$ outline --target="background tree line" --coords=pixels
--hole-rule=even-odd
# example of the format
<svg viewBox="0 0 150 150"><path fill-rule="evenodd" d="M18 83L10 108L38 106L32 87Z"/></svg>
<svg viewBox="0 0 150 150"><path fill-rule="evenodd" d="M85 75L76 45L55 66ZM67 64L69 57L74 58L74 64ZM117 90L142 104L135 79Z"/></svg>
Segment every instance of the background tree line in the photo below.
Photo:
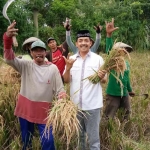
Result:
<svg viewBox="0 0 150 150"><path fill-rule="evenodd" d="M133 46L135 50L145 50L150 49L150 14L149 16L150 8L150 0L88 0L31 0L23 0L21 1L15 0L10 6L7 11L7 13L11 21L15 19L17 23L17 27L19 30L17 38L19 45L19 47L15 50L22 53L22 44L25 39L31 36L35 36L38 37L45 42L51 36L55 38L60 45L65 39L65 30L62 23L65 19L67 17L71 18L72 29L72 38L75 43L76 32L80 29L89 29L92 35L92 38L95 39L95 31L93 27L99 23L103 26L101 43L98 51L105 51L105 20L110 21L114 16L115 20L115 26L118 26L120 28L113 34L113 39L118 41L122 41L129 44ZM3 17L2 13L3 7L7 0L1 0L0 10L0 22L1 26L0 31L0 49L1 55L3 50L2 36L6 29L8 25L8 21Z"/></svg>

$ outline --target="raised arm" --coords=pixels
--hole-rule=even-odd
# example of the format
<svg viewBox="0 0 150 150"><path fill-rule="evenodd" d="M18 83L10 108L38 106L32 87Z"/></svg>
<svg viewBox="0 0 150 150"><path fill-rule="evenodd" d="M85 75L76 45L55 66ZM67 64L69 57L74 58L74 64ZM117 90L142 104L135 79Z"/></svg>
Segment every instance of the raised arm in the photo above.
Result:
<svg viewBox="0 0 150 150"><path fill-rule="evenodd" d="M3 36L4 50L4 58L6 61L9 60L13 60L15 57L15 55L12 49L12 45L13 41L12 40L12 36L16 35L18 33L15 33L19 30L17 29L15 29L16 22L14 20L13 23L9 26L8 26L7 30L4 34Z"/></svg>
<svg viewBox="0 0 150 150"><path fill-rule="evenodd" d="M113 45L112 37L112 33L116 30L119 28L118 27L114 27L114 19L113 17L111 22L109 22L105 21L106 29L106 51L105 51L108 55L109 53L109 52L111 49Z"/></svg>
<svg viewBox="0 0 150 150"><path fill-rule="evenodd" d="M70 32L71 26L70 21L71 23L71 19L68 18L67 17L65 22L63 22L64 27L66 30L66 40L69 47L75 55L76 52L77 54L78 49L77 48L74 44L71 39L71 33Z"/></svg>
<svg viewBox="0 0 150 150"><path fill-rule="evenodd" d="M16 70L21 73L21 63L22 65L24 61L20 60L19 58L15 57L15 54L12 48L12 42L13 44L12 37L17 35L17 33L18 29L15 29L16 22L14 20L11 25L6 29L8 30L4 33L3 37L4 49L4 59L7 64L11 66Z"/></svg>
<svg viewBox="0 0 150 150"><path fill-rule="evenodd" d="M91 47L91 51L94 52L96 52L97 51L100 44L101 36L101 34L102 26L100 26L99 23L96 27L95 25L94 27L96 31L96 39L93 46Z"/></svg>
<svg viewBox="0 0 150 150"><path fill-rule="evenodd" d="M59 46L61 47L63 52L63 56L65 56L67 58L69 51L68 45L66 41L66 40Z"/></svg>
<svg viewBox="0 0 150 150"><path fill-rule="evenodd" d="M74 44L71 39L70 31L66 31L66 40L69 47L74 54L77 53L78 49L77 48Z"/></svg>

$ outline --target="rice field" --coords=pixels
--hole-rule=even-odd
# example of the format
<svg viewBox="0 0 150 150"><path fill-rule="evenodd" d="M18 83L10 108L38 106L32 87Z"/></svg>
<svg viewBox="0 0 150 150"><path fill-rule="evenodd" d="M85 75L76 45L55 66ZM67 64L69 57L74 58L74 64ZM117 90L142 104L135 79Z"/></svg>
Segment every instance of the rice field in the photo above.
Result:
<svg viewBox="0 0 150 150"><path fill-rule="evenodd" d="M150 97L144 100L144 96L136 96L131 99L131 104L132 110L130 120L126 122L120 123L119 119L119 111L115 119L108 122L103 118L101 120L100 128L101 146L101 150L150 150L150 112L149 114L150 106ZM2 62L0 62L0 122L0 149L5 150L20 150L22 146L21 143L20 129L19 125L18 120L14 115L14 110L17 99L17 95L20 87L20 79L19 75L15 73ZM149 68L150 60L150 52L146 52L142 53L138 52L134 52L130 54L131 58L130 62L131 72L131 81L133 89L136 94L140 94L147 93L150 95L150 66ZM33 150L41 150L39 135L36 129L33 139ZM66 150L67 142L63 142L57 137L55 137L55 143L57 150ZM76 139L72 139L71 141L69 150L76 150ZM106 85L103 85L104 105L104 110L105 106L105 89ZM106 55L100 53L105 59ZM102 111L101 115L103 113L103 109Z"/></svg>

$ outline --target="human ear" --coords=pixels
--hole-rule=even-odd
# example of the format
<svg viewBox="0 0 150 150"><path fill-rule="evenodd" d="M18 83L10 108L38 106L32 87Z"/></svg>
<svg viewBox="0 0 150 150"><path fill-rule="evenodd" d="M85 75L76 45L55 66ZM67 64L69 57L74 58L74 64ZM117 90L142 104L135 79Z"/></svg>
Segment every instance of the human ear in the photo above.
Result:
<svg viewBox="0 0 150 150"><path fill-rule="evenodd" d="M78 42L75 43L76 47L78 47Z"/></svg>

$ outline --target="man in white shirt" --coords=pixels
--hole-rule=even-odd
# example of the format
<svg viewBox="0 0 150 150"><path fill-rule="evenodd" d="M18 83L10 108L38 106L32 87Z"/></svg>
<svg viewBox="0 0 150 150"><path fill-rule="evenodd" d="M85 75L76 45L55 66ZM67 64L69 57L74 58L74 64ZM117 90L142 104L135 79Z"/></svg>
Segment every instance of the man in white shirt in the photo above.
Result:
<svg viewBox="0 0 150 150"><path fill-rule="evenodd" d="M96 84L92 84L88 79L84 80L86 78L91 75L95 74L94 70L97 70L96 71L102 66L104 62L102 57L90 51L90 48L92 44L90 34L88 30L80 30L77 34L76 42L76 46L78 49L78 53L70 57L70 59L66 60L66 68L65 72L63 76L64 78L64 82L69 83L70 83L70 91L71 99L72 99L74 103L78 105L79 109L82 109L85 114L86 115L80 114L78 116L79 120L82 128L81 127L80 140L80 149L82 150L86 150L85 133L87 133L89 144L90 150L100 150L99 126L100 122L100 108L104 106L103 105L102 88L100 82ZM103 70L98 72L98 74L101 80L101 82L105 82L106 80L106 71Z"/></svg>

